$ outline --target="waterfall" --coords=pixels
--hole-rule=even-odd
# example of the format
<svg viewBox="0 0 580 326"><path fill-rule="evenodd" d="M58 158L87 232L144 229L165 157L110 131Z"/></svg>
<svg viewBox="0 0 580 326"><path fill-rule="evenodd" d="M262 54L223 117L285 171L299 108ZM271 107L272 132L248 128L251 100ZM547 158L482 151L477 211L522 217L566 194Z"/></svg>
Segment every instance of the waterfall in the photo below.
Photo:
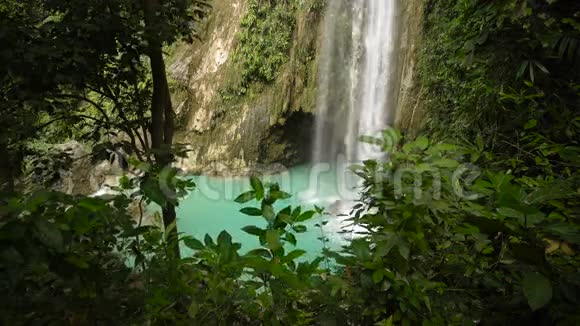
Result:
<svg viewBox="0 0 580 326"><path fill-rule="evenodd" d="M324 41L319 73L317 116L312 159L316 162L335 162L342 159L351 162L377 158L381 156L376 147L359 142L360 136L376 136L387 127L392 118L391 114L394 110L394 86L393 80L396 58L396 0L333 0L328 3L325 21Z"/></svg>

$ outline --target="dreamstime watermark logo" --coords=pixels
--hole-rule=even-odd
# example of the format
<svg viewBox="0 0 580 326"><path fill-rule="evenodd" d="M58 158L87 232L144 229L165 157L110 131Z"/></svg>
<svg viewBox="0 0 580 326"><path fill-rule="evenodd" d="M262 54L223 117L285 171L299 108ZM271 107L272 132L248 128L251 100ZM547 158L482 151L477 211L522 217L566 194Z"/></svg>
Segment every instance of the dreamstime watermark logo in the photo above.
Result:
<svg viewBox="0 0 580 326"><path fill-rule="evenodd" d="M392 128L377 133L372 137L362 137L362 143L356 143L356 154L337 154L334 159L309 165L290 168L281 164L258 164L240 169L222 162L214 162L205 175L193 176L173 165L167 166L161 170L155 169L148 163L139 163L125 174L139 179L149 174L154 175L153 184L169 200L175 201L186 195L184 181L192 177L195 184L194 195L207 201L232 201L239 195L249 190L250 186L248 175L260 176L264 184L277 183L282 190L294 195L297 202L305 204L314 203L321 205L329 205L339 202L351 202L361 198L361 193L372 187L372 192L379 195L410 198L417 203L430 199L439 200L443 197L443 192L450 193L463 200L474 200L478 198L478 194L468 190L482 173L477 166L470 164L463 164L451 159L443 160L445 164L438 163L402 164L391 160L388 155L394 148L401 145L401 134ZM120 167L127 167L120 163L129 161L124 153L114 152L115 158L111 162L117 161ZM350 159L354 156L374 160L369 162Z"/></svg>
<svg viewBox="0 0 580 326"><path fill-rule="evenodd" d="M388 164L388 158L376 161L376 167L363 169L359 162L349 162L344 155L339 155L335 161L330 163L326 162L292 168L288 168L279 164L271 165L258 165L243 171L229 169L228 164L219 164L219 169L228 175L216 176L203 175L199 176L190 176L184 171L171 166L162 169L158 176L159 188L166 198L174 200L179 199L177 190L180 180L193 178L195 185L195 195L207 201L232 201L240 194L251 189L247 175L257 175L265 185L275 183L283 190L294 195L299 203L332 204L338 202L356 201L365 187L373 186L373 194L392 194L395 198L410 197L417 203L426 199L441 200L443 191L452 192L456 197L465 200L474 200L478 198L478 194L468 190L482 173L477 166L470 164L459 164L454 168L440 168L432 166L426 170L424 164L413 165L407 164L393 168L383 168ZM354 171L350 168L356 166L360 167ZM364 173L364 179L359 174Z"/></svg>

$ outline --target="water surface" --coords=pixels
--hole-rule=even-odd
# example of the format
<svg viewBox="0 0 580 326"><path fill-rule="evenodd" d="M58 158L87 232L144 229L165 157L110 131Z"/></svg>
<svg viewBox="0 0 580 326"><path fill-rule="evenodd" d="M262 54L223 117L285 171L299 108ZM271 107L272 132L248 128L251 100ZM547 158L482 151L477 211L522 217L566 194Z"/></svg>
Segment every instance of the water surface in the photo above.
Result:
<svg viewBox="0 0 580 326"><path fill-rule="evenodd" d="M306 224L309 230L305 233L297 235L297 248L307 251L308 258L313 258L320 254L324 244L317 238L325 237L329 240L328 245L336 250L350 239L350 234L338 234L342 227L348 225L340 215L347 212L352 205L352 200L355 196L352 184L352 176L345 172L335 173L345 169L330 169L330 171L318 172L322 168L327 171L329 166L299 166L282 173L262 178L264 183L275 182L279 184L281 189L293 195L290 199L277 202L275 206L277 211L289 205L295 206L300 205L303 210L313 209L315 205L325 207L330 215L316 218ZM177 211L178 219L178 227L180 231L201 240L208 234L215 239L220 232L225 230L231 234L234 240L242 244L242 253L260 247L257 237L248 234L240 229L250 224L265 228L266 222L262 217L255 217L244 215L238 211L242 208L248 206L259 207L259 202L253 201L242 205L233 201L240 194L251 189L248 177L222 177L196 176L194 179L198 188L182 201ZM314 226L320 224L323 220L329 222L321 229Z"/></svg>

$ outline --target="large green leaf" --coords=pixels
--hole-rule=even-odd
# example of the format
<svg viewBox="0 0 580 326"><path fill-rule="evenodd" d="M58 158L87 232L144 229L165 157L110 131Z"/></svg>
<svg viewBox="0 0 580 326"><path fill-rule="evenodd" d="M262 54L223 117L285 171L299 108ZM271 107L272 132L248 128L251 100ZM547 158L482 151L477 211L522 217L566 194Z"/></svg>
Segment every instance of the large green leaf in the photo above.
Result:
<svg viewBox="0 0 580 326"><path fill-rule="evenodd" d="M431 163L435 166L443 168L454 168L458 166L459 164L459 162L455 160L451 159L443 158L445 159L440 159Z"/></svg>
<svg viewBox="0 0 580 326"><path fill-rule="evenodd" d="M250 251L245 255L248 256L252 256L261 257L269 259L273 256L271 254L268 250L261 248L257 249L255 249Z"/></svg>
<svg viewBox="0 0 580 326"><path fill-rule="evenodd" d="M291 195L283 191L273 190L275 191L271 191L270 194L269 194L272 199L280 200L284 200L292 197L291 196Z"/></svg>
<svg viewBox="0 0 580 326"><path fill-rule="evenodd" d="M304 225L295 225L293 228L294 231L298 233L303 233L307 232L307 227Z"/></svg>
<svg viewBox="0 0 580 326"><path fill-rule="evenodd" d="M290 262L306 254L306 251L297 249L287 254L283 259L284 262Z"/></svg>
<svg viewBox="0 0 580 326"><path fill-rule="evenodd" d="M316 213L315 211L307 211L303 213L298 217L296 218L295 222L303 222L311 219Z"/></svg>
<svg viewBox="0 0 580 326"><path fill-rule="evenodd" d="M265 230L262 229L255 226L250 225L243 228L241 229L245 232L252 235L259 236L263 235L265 231Z"/></svg>
<svg viewBox="0 0 580 326"><path fill-rule="evenodd" d="M374 271L372 277L375 284L376 284L380 283L383 279L384 277L384 273L383 275L382 269L379 269Z"/></svg>
<svg viewBox="0 0 580 326"><path fill-rule="evenodd" d="M162 207L166 207L167 203L167 198L160 188L159 183L157 179L151 177L147 177L141 182L141 186L140 188L143 193L145 197Z"/></svg>
<svg viewBox="0 0 580 326"><path fill-rule="evenodd" d="M296 246L297 242L297 240L294 234L290 233L287 233L285 237L285 240L289 243L295 246Z"/></svg>
<svg viewBox="0 0 580 326"><path fill-rule="evenodd" d="M215 246L215 244L213 240L209 234L206 234L204 238L204 242L206 246Z"/></svg>
<svg viewBox="0 0 580 326"><path fill-rule="evenodd" d="M217 241L218 245L225 245L230 246L232 243L232 238L230 234L226 231L222 231L218 236L218 237Z"/></svg>
<svg viewBox="0 0 580 326"><path fill-rule="evenodd" d="M256 195L256 199L259 200L261 200L264 196L264 187L261 181L258 177L254 176L251 176L250 179L251 186L254 191Z"/></svg>
<svg viewBox="0 0 580 326"><path fill-rule="evenodd" d="M553 292L550 280L543 275L539 273L533 272L524 273L524 277L522 283L523 289L529 305L533 311L540 309L545 306L551 301Z"/></svg>
<svg viewBox="0 0 580 326"><path fill-rule="evenodd" d="M245 207L240 210L240 212L246 215L253 216L261 216L262 214L262 210L259 209L254 207Z"/></svg>
<svg viewBox="0 0 580 326"><path fill-rule="evenodd" d="M184 239L183 238L183 243L189 248L195 250L202 250L204 247L203 243L200 241L194 238L189 237Z"/></svg>
<svg viewBox="0 0 580 326"><path fill-rule="evenodd" d="M248 191L238 196L235 200L235 202L242 204L250 201L256 198L256 193L253 191Z"/></svg>
<svg viewBox="0 0 580 326"><path fill-rule="evenodd" d="M34 221L34 225L36 232L37 237L43 244L52 249L58 251L63 251L63 238L61 232L55 224L49 222L43 218L39 218Z"/></svg>
<svg viewBox="0 0 580 326"><path fill-rule="evenodd" d="M425 136L421 136L417 138L414 143L416 147L420 149L421 150L426 150L429 145L429 139Z"/></svg>

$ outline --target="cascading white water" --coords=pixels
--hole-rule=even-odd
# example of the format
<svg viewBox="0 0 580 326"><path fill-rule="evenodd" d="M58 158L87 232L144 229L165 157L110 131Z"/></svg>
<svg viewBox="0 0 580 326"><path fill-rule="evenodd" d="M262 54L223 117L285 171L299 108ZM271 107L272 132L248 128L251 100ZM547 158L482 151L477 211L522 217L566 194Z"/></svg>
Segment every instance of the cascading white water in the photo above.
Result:
<svg viewBox="0 0 580 326"><path fill-rule="evenodd" d="M397 0L329 0L325 18L325 25L323 51L320 62L317 111L312 159L318 169L327 171L331 166L331 172L336 174L338 192L331 199L331 206L336 212L337 219L331 219L328 228L334 232L342 230L352 239L365 230L351 223L344 215L348 215L358 197L357 188L360 184L361 180L345 168L350 164L370 159L379 159L382 155L378 147L359 142L360 136L376 136L389 125L393 118L396 82L396 44ZM308 197L327 200L324 196L320 198L316 185Z"/></svg>
<svg viewBox="0 0 580 326"><path fill-rule="evenodd" d="M393 73L395 64L396 32L395 28L397 0L331 0L328 5L325 25L324 50L321 60L318 109L313 157L313 162L335 162L342 159L351 162L380 157L376 147L359 142L360 136L375 136L388 126L393 109Z"/></svg>
<svg viewBox="0 0 580 326"><path fill-rule="evenodd" d="M364 66L360 91L359 136L366 135L375 136L386 128L390 118L389 114L392 108L389 104L391 73L395 45L394 26L395 0L367 0L365 23L365 43ZM360 160L372 158L377 158L376 148L366 144L359 142L356 159Z"/></svg>

